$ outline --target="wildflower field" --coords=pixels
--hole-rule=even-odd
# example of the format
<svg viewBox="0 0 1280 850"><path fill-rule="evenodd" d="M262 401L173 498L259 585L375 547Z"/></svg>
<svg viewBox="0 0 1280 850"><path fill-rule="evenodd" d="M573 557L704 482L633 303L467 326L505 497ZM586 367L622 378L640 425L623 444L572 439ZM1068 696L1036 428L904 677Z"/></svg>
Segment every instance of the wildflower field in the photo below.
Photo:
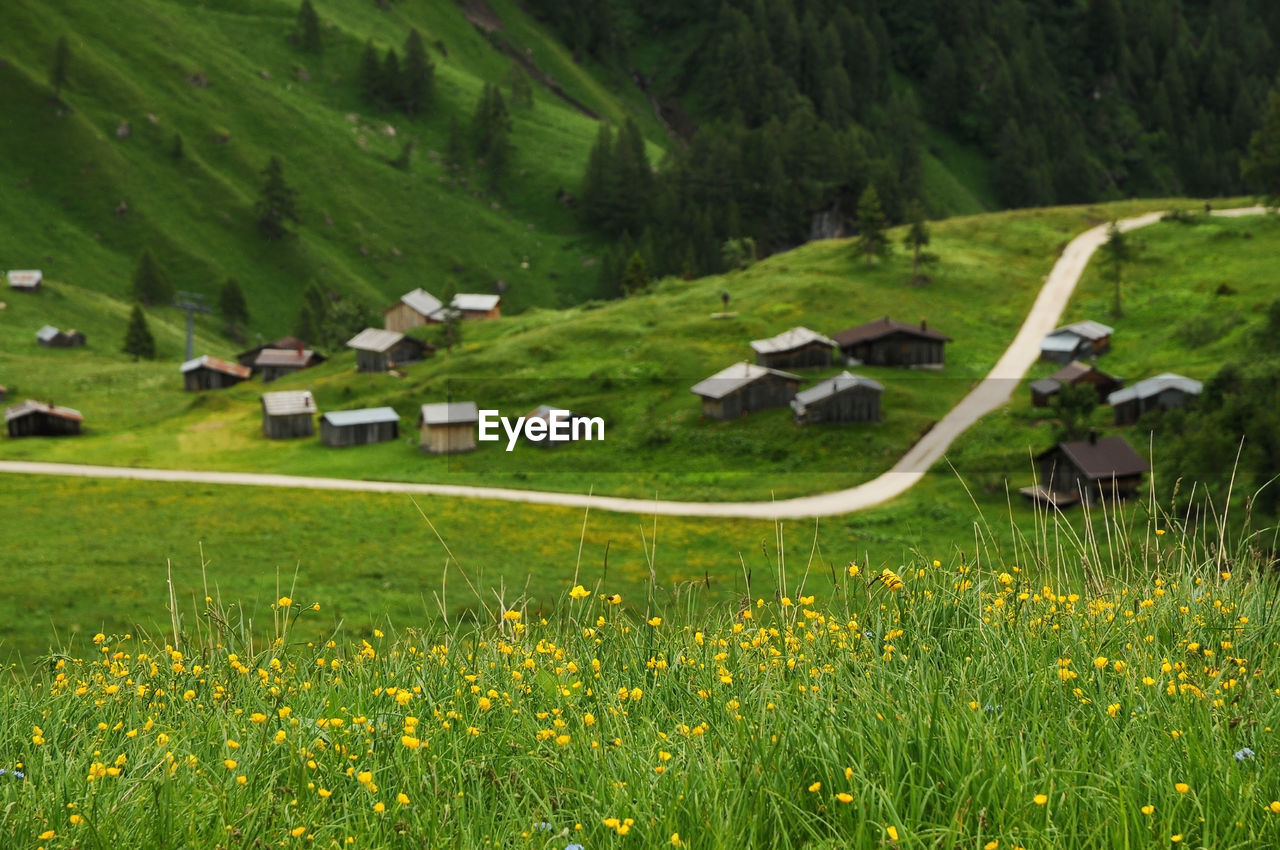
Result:
<svg viewBox="0 0 1280 850"><path fill-rule="evenodd" d="M485 622L436 621L315 641L293 638L326 605L298 587L276 601L271 635L255 640L236 603L208 595L201 610L182 615L175 603L167 636L105 635L11 675L0 693L0 847L62 848L411 847L595 848L646 847L1271 847L1280 845L1280 687L1274 581L1251 539L1229 548L1217 534L1153 527L1111 562L1097 541L1056 542L1054 529L1018 551L1025 564L917 561L890 571L850 564L837 574L810 573L791 587L780 568L775 592L709 606L697 584L663 588L654 578L644 599L623 599L608 588L569 584L552 609L535 610L518 599L479 600Z"/></svg>

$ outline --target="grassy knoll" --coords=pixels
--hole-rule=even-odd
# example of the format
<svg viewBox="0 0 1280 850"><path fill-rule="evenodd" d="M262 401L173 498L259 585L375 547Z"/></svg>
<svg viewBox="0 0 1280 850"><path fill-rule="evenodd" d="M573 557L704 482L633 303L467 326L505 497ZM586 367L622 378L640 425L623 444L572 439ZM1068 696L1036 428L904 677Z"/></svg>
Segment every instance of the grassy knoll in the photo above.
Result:
<svg viewBox="0 0 1280 850"><path fill-rule="evenodd" d="M324 847L475 846L900 847L1257 847L1280 842L1276 729L1280 725L1273 592L1244 557L1227 570L1198 540L1172 528L1124 551L1121 575L1072 577L1074 558L1058 553L1042 576L998 560L981 565L912 558L892 591L873 570L841 571L832 592L819 599L797 583L778 596L754 589L745 613L734 603L705 610L697 587L677 597L658 593L633 616L563 575L541 608L528 607L515 591L493 600L475 628L435 619L423 629L349 628L321 640L308 640L342 596L300 585L246 611L226 586L188 604L177 632L160 628L145 640L107 631L72 642L59 660L0 688L0 834L10 846L196 846L273 844ZM252 614L274 640L250 641L244 621Z"/></svg>

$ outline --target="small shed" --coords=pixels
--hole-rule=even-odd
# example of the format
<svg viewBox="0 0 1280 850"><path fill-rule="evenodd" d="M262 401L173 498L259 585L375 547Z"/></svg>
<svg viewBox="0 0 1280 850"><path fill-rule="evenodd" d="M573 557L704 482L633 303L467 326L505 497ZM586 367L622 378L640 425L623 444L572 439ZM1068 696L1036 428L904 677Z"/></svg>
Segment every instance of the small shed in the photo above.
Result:
<svg viewBox="0 0 1280 850"><path fill-rule="evenodd" d="M952 341L949 336L929 328L923 319L918 325L893 320L887 317L847 329L836 334L834 338L847 362L881 366L902 366L941 367L945 362L945 344Z"/></svg>
<svg viewBox="0 0 1280 850"><path fill-rule="evenodd" d="M324 357L314 350L303 348L300 343L295 349L263 348L254 361L252 371L261 373L263 382L267 383L279 378L324 362Z"/></svg>
<svg viewBox="0 0 1280 850"><path fill-rule="evenodd" d="M185 390L191 392L229 387L247 379L252 375L249 367L207 355L201 357L186 361L180 367L180 371L183 376Z"/></svg>
<svg viewBox="0 0 1280 850"><path fill-rule="evenodd" d="M5 409L5 418L8 431L10 437L79 435L81 431L84 418L80 411L31 399Z"/></svg>
<svg viewBox="0 0 1280 850"><path fill-rule="evenodd" d="M290 336L286 336L268 343L264 343L242 352L235 356L236 361L241 365L253 368L259 354L265 349L295 350L300 347L305 350L313 347L303 340ZM253 369L255 374L257 370Z"/></svg>
<svg viewBox="0 0 1280 850"><path fill-rule="evenodd" d="M9 270L6 275L11 290L26 292L39 292L43 278L41 270Z"/></svg>
<svg viewBox="0 0 1280 850"><path fill-rule="evenodd" d="M434 347L425 342L394 331L370 328L361 332L347 342L347 346L356 351L357 372L385 372L402 364L419 361L429 354L434 352Z"/></svg>
<svg viewBox="0 0 1280 850"><path fill-rule="evenodd" d="M838 347L835 341L823 335L804 327L795 327L772 338L752 341L750 345L756 356L756 363L762 366L779 369L798 368L818 368L830 366L835 352Z"/></svg>
<svg viewBox="0 0 1280 850"><path fill-rule="evenodd" d="M838 375L820 382L814 386L798 393L791 403L797 424L876 422L881 420L881 397L884 387L875 380L843 371Z"/></svg>
<svg viewBox="0 0 1280 850"><path fill-rule="evenodd" d="M755 411L786 406L796 395L801 380L798 375L741 361L694 385L690 391L702 397L702 414L710 419L730 420Z"/></svg>
<svg viewBox="0 0 1280 850"><path fill-rule="evenodd" d="M1061 327L1048 334L1041 343L1040 359L1055 362L1068 363L1072 361L1102 354L1110 350L1111 336L1114 329L1108 326L1092 320L1086 320Z"/></svg>
<svg viewBox="0 0 1280 850"><path fill-rule="evenodd" d="M1100 402L1105 401L1109 394L1123 387L1123 381L1100 370L1095 365L1075 360L1049 377L1031 382L1032 406L1045 408L1064 385L1088 385L1093 387Z"/></svg>
<svg viewBox="0 0 1280 850"><path fill-rule="evenodd" d="M399 416L391 406L328 412L321 417L321 442L327 446L338 447L369 444L395 440L398 436Z"/></svg>
<svg viewBox="0 0 1280 850"><path fill-rule="evenodd" d="M1100 499L1129 498L1137 492L1143 473L1149 471L1149 465L1119 436L1098 439L1095 432L1087 440L1063 442L1035 457L1039 480L1037 484L1019 491L1028 498L1055 507L1064 507L1079 503L1089 505Z"/></svg>
<svg viewBox="0 0 1280 850"><path fill-rule="evenodd" d="M314 416L317 411L311 392L306 390L264 393L261 397L263 413L263 434L270 439L287 439L314 435Z"/></svg>
<svg viewBox="0 0 1280 850"><path fill-rule="evenodd" d="M1131 386L1111 393L1106 400L1114 408L1115 425L1126 425L1134 423L1144 414L1151 410L1165 411L1184 406L1190 398L1199 396L1204 388L1202 382L1172 373L1166 373L1137 382Z"/></svg>
<svg viewBox="0 0 1280 850"><path fill-rule="evenodd" d="M478 423L478 411L476 403L468 401L425 404L421 406L418 424L420 431L420 447L425 451L435 454L449 454L473 451L476 447L476 434Z"/></svg>
<svg viewBox="0 0 1280 850"><path fill-rule="evenodd" d="M420 287L402 296L398 302L383 310L385 330L403 332L412 328L435 322L432 317L443 307L443 303L433 295Z"/></svg>
<svg viewBox="0 0 1280 850"><path fill-rule="evenodd" d="M44 325L36 334L38 344L45 347L72 347L83 346L86 340L83 333L73 329L64 332L51 325Z"/></svg>
<svg viewBox="0 0 1280 850"><path fill-rule="evenodd" d="M484 320L501 318L501 296L494 294L472 293L459 293L451 300L451 307L459 312L463 320Z"/></svg>

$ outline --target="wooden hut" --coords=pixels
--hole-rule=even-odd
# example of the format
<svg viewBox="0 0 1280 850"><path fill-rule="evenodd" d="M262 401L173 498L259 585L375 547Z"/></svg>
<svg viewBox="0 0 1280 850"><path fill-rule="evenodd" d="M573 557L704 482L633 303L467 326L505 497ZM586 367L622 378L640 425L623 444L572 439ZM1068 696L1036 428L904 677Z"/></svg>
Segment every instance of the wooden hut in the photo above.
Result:
<svg viewBox="0 0 1280 850"><path fill-rule="evenodd" d="M756 356L757 365L778 369L827 367L831 365L834 353L838 347L835 341L807 328L795 327L772 338L752 341L750 345Z"/></svg>
<svg viewBox="0 0 1280 850"><path fill-rule="evenodd" d="M692 386L691 391L702 397L702 414L709 418L723 420L735 419L744 414L766 409L787 406L795 396L801 380L798 375L741 361Z"/></svg>
<svg viewBox="0 0 1280 850"><path fill-rule="evenodd" d="M384 328L390 331L403 332L412 328L439 321L438 313L444 305L441 301L425 290L418 288L400 297L399 302L383 310Z"/></svg>
<svg viewBox="0 0 1280 850"><path fill-rule="evenodd" d="M501 296L494 294L472 293L459 293L452 299L450 307L458 311L463 320L488 320L501 318Z"/></svg>
<svg viewBox="0 0 1280 850"><path fill-rule="evenodd" d="M1172 373L1166 373L1138 382L1131 386L1111 393L1106 400L1114 408L1115 425L1127 425L1135 422L1148 411L1165 411L1183 406L1193 397L1200 395L1203 389L1202 382Z"/></svg>
<svg viewBox="0 0 1280 850"><path fill-rule="evenodd" d="M1065 363L1106 353L1110 348L1111 336L1114 329L1095 321L1086 320L1061 327L1048 334L1042 341L1040 359L1048 361Z"/></svg>
<svg viewBox="0 0 1280 850"><path fill-rule="evenodd" d="M252 369L255 373L260 371L264 383L270 382L282 377L324 362L324 357L314 350L303 348L300 343L296 348L290 349L266 348L262 349L255 360Z"/></svg>
<svg viewBox="0 0 1280 850"><path fill-rule="evenodd" d="M64 332L51 325L44 325L36 334L38 344L45 347L57 347L62 348L83 346L86 341L84 334L74 329L69 330Z"/></svg>
<svg viewBox="0 0 1280 850"><path fill-rule="evenodd" d="M79 435L81 431L84 417L79 411L69 408L32 400L28 400L5 409L5 418L8 431L10 437Z"/></svg>
<svg viewBox="0 0 1280 850"><path fill-rule="evenodd" d="M1135 494L1141 483L1142 475L1149 470L1148 464L1119 436L1098 439L1094 432L1088 440L1063 442L1035 457L1039 479L1037 483L1020 491L1027 498L1055 507L1064 507L1079 503L1089 505L1100 499L1127 498Z"/></svg>
<svg viewBox="0 0 1280 850"><path fill-rule="evenodd" d="M1095 365L1078 361L1073 361L1049 377L1031 382L1030 387L1033 407L1044 407L1049 405L1052 398L1066 385L1087 385L1093 387L1098 396L1099 401L1105 401L1109 394L1123 387L1123 381L1099 370Z"/></svg>
<svg viewBox="0 0 1280 850"><path fill-rule="evenodd" d="M236 384L251 377L251 368L207 355L202 356L185 362L179 367L184 380L184 389L190 392L225 388Z"/></svg>
<svg viewBox="0 0 1280 850"><path fill-rule="evenodd" d="M11 290L23 292L39 292L42 282L42 272L38 270L9 270L6 275Z"/></svg>
<svg viewBox="0 0 1280 850"><path fill-rule="evenodd" d="M421 360L434 351L434 347L427 343L394 331L370 328L363 331L347 342L347 346L356 351L357 372L385 372L400 365Z"/></svg>
<svg viewBox="0 0 1280 850"><path fill-rule="evenodd" d="M286 336L268 343L264 343L239 353L235 357L236 361L241 365L253 368L259 354L266 349L296 350L300 347L305 350L313 347L304 341L292 336ZM257 370L253 369L255 374Z"/></svg>
<svg viewBox="0 0 1280 850"><path fill-rule="evenodd" d="M871 422L881 421L881 396L884 388L879 382L844 371L838 375L820 382L814 386L798 393L791 403L797 424Z"/></svg>
<svg viewBox="0 0 1280 850"><path fill-rule="evenodd" d="M287 439L314 435L314 416L317 412L311 392L306 390L264 393L261 397L263 413L263 434L270 439Z"/></svg>
<svg viewBox="0 0 1280 850"><path fill-rule="evenodd" d="M476 434L479 416L476 403L467 401L425 404L421 406L418 424L420 431L420 447L425 451L435 454L449 454L473 451L476 447Z"/></svg>
<svg viewBox="0 0 1280 850"><path fill-rule="evenodd" d="M945 345L951 338L929 327L923 319L918 325L891 320L888 316L878 320L846 329L836 334L834 338L847 362L881 366L912 366L939 367L945 364Z"/></svg>
<svg viewBox="0 0 1280 850"><path fill-rule="evenodd" d="M392 407L380 407L351 410L326 412L321 418L321 443L333 447L341 447L368 444L394 440L398 437L399 417Z"/></svg>

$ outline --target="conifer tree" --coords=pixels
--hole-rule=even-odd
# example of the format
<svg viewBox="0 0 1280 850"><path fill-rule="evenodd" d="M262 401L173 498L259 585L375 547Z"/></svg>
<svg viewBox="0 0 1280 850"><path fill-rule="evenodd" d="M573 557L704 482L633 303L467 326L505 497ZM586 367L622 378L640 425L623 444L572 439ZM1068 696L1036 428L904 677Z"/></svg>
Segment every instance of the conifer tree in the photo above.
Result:
<svg viewBox="0 0 1280 850"><path fill-rule="evenodd" d="M416 28L411 30L405 44L404 81L404 110L411 115L416 115L426 110L432 101L434 93L434 66L426 52L422 37Z"/></svg>
<svg viewBox="0 0 1280 850"><path fill-rule="evenodd" d="M278 240L290 234L286 224L299 222L296 207L296 191L287 185L284 179L282 163L278 157L272 156L262 173L263 181L260 197L255 208L259 230L267 240Z"/></svg>
<svg viewBox="0 0 1280 850"><path fill-rule="evenodd" d="M622 274L621 285L624 294L633 295L643 290L649 284L649 279L646 264L639 250L635 250L631 255Z"/></svg>
<svg viewBox="0 0 1280 850"><path fill-rule="evenodd" d="M889 253L890 247L884 230L886 222L874 184L868 185L860 197L858 208L858 221L859 234L856 244L858 254L864 257L869 267L876 258L884 258Z"/></svg>
<svg viewBox="0 0 1280 850"><path fill-rule="evenodd" d="M366 42L362 52L357 74L357 82L363 100L369 104L377 104L380 99L382 76L382 66L379 61L377 51L371 38Z"/></svg>
<svg viewBox="0 0 1280 850"><path fill-rule="evenodd" d="M319 54L324 50L319 18L310 0L302 0L297 17L297 25L296 38L301 49L309 53Z"/></svg>
<svg viewBox="0 0 1280 850"><path fill-rule="evenodd" d="M156 354L154 338L151 333L140 305L136 304L131 313L122 348L123 353L132 356L135 362L140 359L154 359Z"/></svg>
<svg viewBox="0 0 1280 850"><path fill-rule="evenodd" d="M54 58L50 73L50 83L53 87L55 99L60 99L60 93L67 80L71 56L67 37L64 35L59 38L56 44Z"/></svg>
<svg viewBox="0 0 1280 850"><path fill-rule="evenodd" d="M1107 229L1107 241L1101 246L1114 287L1113 306L1113 316L1119 319L1122 315L1121 284L1123 266L1131 257L1131 249L1124 233L1119 228L1116 222L1112 220Z"/></svg>
<svg viewBox="0 0 1280 850"><path fill-rule="evenodd" d="M397 112L405 108L405 80L402 73L398 55L394 48L389 48L387 52L382 66L379 85L380 100L383 106Z"/></svg>
<svg viewBox="0 0 1280 850"><path fill-rule="evenodd" d="M150 250L146 247L140 255L132 279L134 299L141 304L149 306L168 303L173 299L174 291L171 283Z"/></svg>
<svg viewBox="0 0 1280 850"><path fill-rule="evenodd" d="M913 201L908 208L909 225L908 230L904 238L904 244L912 250L912 283L922 283L928 280L920 274L920 267L922 263L931 262L932 255L925 253L923 249L930 243L931 234L925 219L923 207L918 201Z"/></svg>
<svg viewBox="0 0 1280 850"><path fill-rule="evenodd" d="M601 122L598 128L596 139L590 152L579 194L579 207L584 221L590 226L603 227L603 218L612 201L608 196L610 189L610 175L613 146L613 135L609 124Z"/></svg>

